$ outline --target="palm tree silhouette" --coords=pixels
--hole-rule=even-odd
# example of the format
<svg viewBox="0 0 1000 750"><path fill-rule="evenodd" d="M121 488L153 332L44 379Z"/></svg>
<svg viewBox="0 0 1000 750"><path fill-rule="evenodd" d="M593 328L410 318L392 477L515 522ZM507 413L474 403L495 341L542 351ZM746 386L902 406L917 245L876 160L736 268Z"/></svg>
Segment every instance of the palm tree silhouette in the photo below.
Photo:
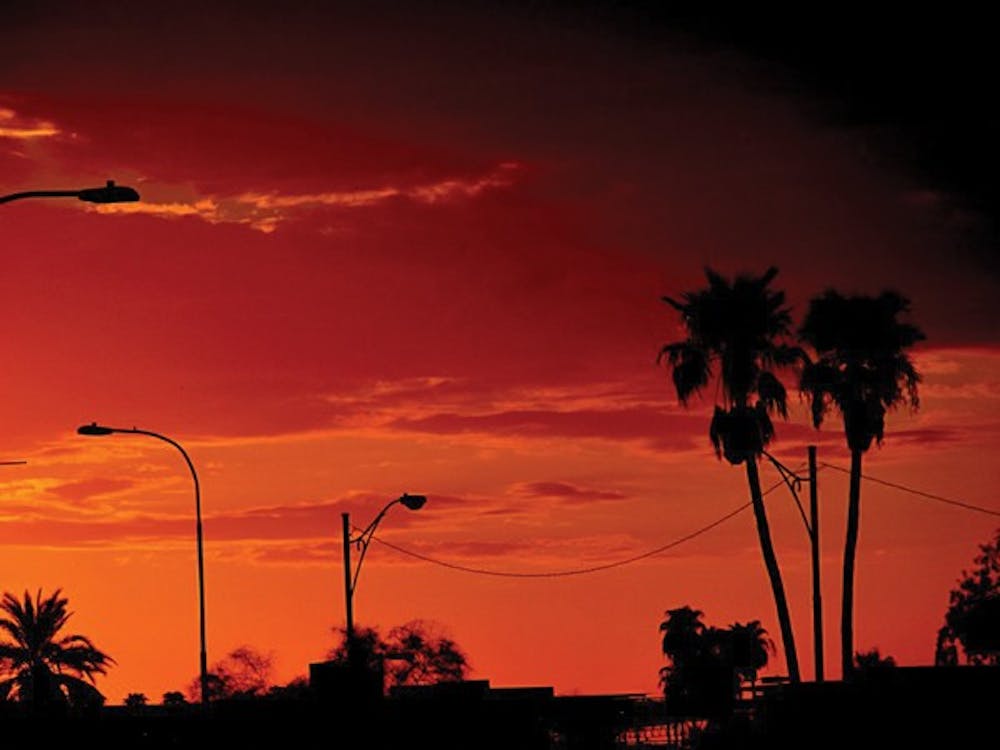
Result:
<svg viewBox="0 0 1000 750"><path fill-rule="evenodd" d="M659 630L663 633L662 642L662 653L669 657L674 664L689 660L701 648L702 640L706 627L702 620L703 612L686 606L665 611L666 619L660 623Z"/></svg>
<svg viewBox="0 0 1000 750"><path fill-rule="evenodd" d="M899 322L898 316L909 311L909 300L889 290L877 296L844 296L830 289L823 295L812 300L799 334L801 339L815 350L819 359L804 366L799 387L810 399L814 426L818 428L829 411L835 408L842 416L847 443L851 454L848 517L844 555L841 648L843 676L848 679L853 671L853 605L855 560L859 528L862 457L875 439L881 445L886 412L905 402L915 409L919 404L917 387L921 377L904 351L926 337L916 326Z"/></svg>
<svg viewBox="0 0 1000 750"><path fill-rule="evenodd" d="M45 599L39 589L33 601L29 593L25 591L23 602L9 592L5 593L0 604L0 632L7 636L8 641L0 642L0 656L5 678L0 683L0 699L12 698L37 708L55 705L90 705L103 703L103 697L94 685L96 675L103 674L115 660L96 648L89 639L81 635L59 635L72 613L66 610L67 600L58 589Z"/></svg>
<svg viewBox="0 0 1000 750"><path fill-rule="evenodd" d="M733 623L729 629L734 669L741 678L751 683L752 695L756 696L756 683L758 671L767 665L770 654L774 649L774 644L768 636L766 631L757 619L746 623Z"/></svg>
<svg viewBox="0 0 1000 750"><path fill-rule="evenodd" d="M791 317L784 305L784 293L768 288L778 271L772 266L761 277L739 276L731 283L710 269L705 271L709 287L684 293L680 302L668 297L662 299L679 312L689 338L662 347L659 360L667 360L678 397L682 404L707 385L714 366L718 371L722 405L716 403L709 434L718 456L724 456L733 466L744 462L751 496L761 550L774 596L790 681L800 682L800 675L790 616L779 567L772 542L759 479L757 459L775 433L770 416L775 413L787 418L786 390L771 369L797 363L805 356L799 348L784 343L783 339L790 334Z"/></svg>
<svg viewBox="0 0 1000 750"><path fill-rule="evenodd" d="M680 716L693 712L706 711L712 703L710 696L712 686L711 673L716 661L713 649L716 644L714 629L707 628L702 620L703 612L686 606L665 611L666 618L658 625L662 636L662 652L669 660L669 664L660 669L660 680L671 711Z"/></svg>

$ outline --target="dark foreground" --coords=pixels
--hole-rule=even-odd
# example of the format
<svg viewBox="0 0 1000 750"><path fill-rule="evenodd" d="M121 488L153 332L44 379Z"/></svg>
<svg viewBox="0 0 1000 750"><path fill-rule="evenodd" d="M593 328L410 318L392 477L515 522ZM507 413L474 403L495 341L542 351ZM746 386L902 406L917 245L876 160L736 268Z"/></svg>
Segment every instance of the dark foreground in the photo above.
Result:
<svg viewBox="0 0 1000 750"><path fill-rule="evenodd" d="M0 723L7 746L123 748L266 748L280 750L323 748L429 748L445 750L592 750L629 747L774 748L948 748L979 747L996 735L996 713L1000 708L1000 668L897 668L863 678L852 684L832 683L777 687L755 701L739 704L727 717L667 717L663 702L630 695L555 697L549 688L492 690L484 680L407 691L382 699L359 701L355 697L312 692L294 699L251 699L217 702L204 711L198 706L105 707L80 715L34 715L0 703Z"/></svg>

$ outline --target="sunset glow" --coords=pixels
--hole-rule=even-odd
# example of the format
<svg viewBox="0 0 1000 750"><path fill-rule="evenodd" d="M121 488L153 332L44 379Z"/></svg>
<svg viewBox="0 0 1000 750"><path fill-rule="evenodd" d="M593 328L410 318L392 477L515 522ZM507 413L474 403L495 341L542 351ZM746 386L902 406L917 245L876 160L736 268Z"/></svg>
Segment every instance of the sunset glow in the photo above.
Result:
<svg viewBox="0 0 1000 750"><path fill-rule="evenodd" d="M744 473L716 459L707 435L714 390L683 408L655 355L682 334L677 314L660 299L702 285L706 264L728 275L776 266L798 325L810 297L828 287L867 294L893 287L908 297L927 339L913 354L922 377L920 411L890 413L884 444L866 454L866 474L940 496L999 510L1000 372L995 263L966 241L973 217L955 210L947 197L867 152L864 132L818 123L804 100L769 86L767 68L684 41L649 46L615 33L468 11L439 26L413 12L387 18L358 11L318 20L302 10L283 19L187 15L164 33L158 13L133 10L94 16L67 10L61 18L27 19L0 35L0 193L85 187L113 180L140 190L140 203L93 206L72 200L31 200L0 206L4 343L1 459L28 462L0 468L0 591L63 589L75 613L71 630L89 635L118 662L98 686L114 704L136 690L152 698L189 686L199 670L193 490L183 459L167 445L136 436L80 437L75 428L90 421L158 431L184 444L200 474L204 517L209 662L245 643L275 655L278 681L288 681L324 657L344 619L339 514L362 526L402 491L428 495L426 508L387 514L377 536L420 555L468 568L507 573L563 572L628 559L699 530L748 501ZM558 692L657 692L658 626L666 609L691 604L714 624L759 619L777 641L778 625L749 511L690 541L638 562L584 575L530 578L464 573L372 544L354 603L357 623L389 627L418 617L439 622L468 653L474 676L499 685L554 685ZM953 583L998 519L868 481L863 488L855 641L909 664L929 664ZM797 508L781 487L767 499L805 676L812 676L809 546ZM835 674L847 475L829 467L820 472L828 674ZM804 468L807 444L818 444L821 462L847 469L848 456L838 418L813 431L805 402L793 390L791 418L778 426L772 452L790 467ZM780 477L762 464L765 488Z"/></svg>

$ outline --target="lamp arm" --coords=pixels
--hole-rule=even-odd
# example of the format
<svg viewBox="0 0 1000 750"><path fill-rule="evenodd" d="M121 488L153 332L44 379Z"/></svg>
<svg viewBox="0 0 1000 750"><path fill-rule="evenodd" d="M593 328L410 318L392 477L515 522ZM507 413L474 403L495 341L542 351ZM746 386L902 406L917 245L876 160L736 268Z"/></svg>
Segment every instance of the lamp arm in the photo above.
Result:
<svg viewBox="0 0 1000 750"><path fill-rule="evenodd" d="M368 526L355 537L349 540L352 543L359 543L361 550L352 580L350 592L352 596L356 590L358 580L363 561L375 530L379 523L392 506L401 501L397 498L386 505Z"/></svg>
<svg viewBox="0 0 1000 750"><path fill-rule="evenodd" d="M51 190L49 191L29 191L0 196L0 203L6 203L21 199L41 197L79 197L80 191L62 190Z"/></svg>

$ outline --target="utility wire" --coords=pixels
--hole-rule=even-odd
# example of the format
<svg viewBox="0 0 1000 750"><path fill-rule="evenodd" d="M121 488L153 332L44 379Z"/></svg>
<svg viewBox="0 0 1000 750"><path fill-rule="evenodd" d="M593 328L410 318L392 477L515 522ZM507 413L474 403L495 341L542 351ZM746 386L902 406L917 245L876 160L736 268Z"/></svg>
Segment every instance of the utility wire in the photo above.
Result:
<svg viewBox="0 0 1000 750"><path fill-rule="evenodd" d="M690 533L649 551L624 559L608 563L569 570L541 572L518 572L471 567L434 558L383 540L377 536L373 536L374 540L387 547L405 555L446 568L463 572L496 577L521 578L557 578L588 574L623 566L655 556L704 534L740 514L752 505L752 500L742 505L710 523ZM779 481L763 492L765 496L781 486L785 482Z"/></svg>
<svg viewBox="0 0 1000 750"><path fill-rule="evenodd" d="M1000 517L1000 510L992 509L926 492L900 484L878 478L861 473L863 479L939 502L993 516ZM843 473L850 474L850 470L839 466L820 461L820 465Z"/></svg>

